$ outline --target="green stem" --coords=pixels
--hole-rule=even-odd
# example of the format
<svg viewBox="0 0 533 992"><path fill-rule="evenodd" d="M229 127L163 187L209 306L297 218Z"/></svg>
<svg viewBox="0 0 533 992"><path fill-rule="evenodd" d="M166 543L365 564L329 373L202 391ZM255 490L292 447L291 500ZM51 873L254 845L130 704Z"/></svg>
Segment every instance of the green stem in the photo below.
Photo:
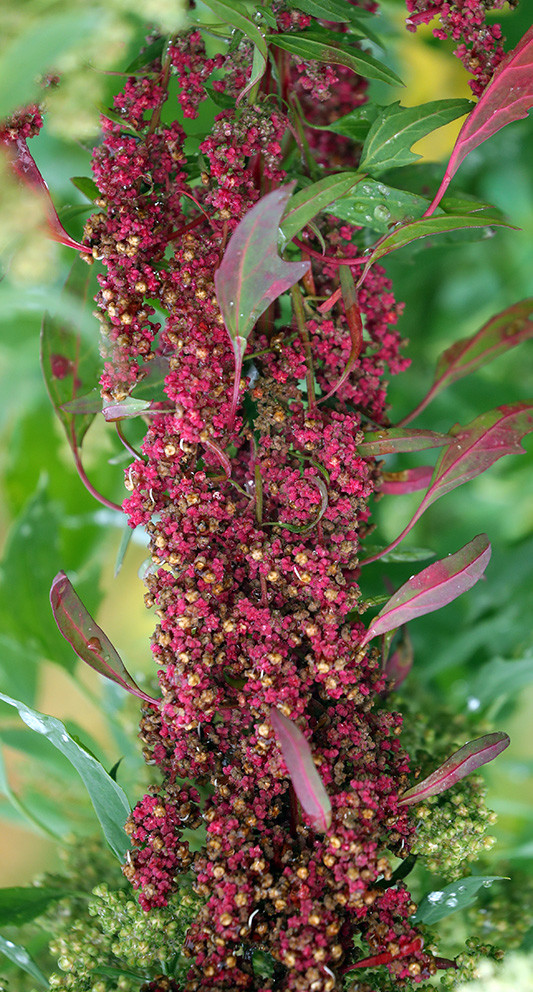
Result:
<svg viewBox="0 0 533 992"><path fill-rule="evenodd" d="M309 407L310 410L314 410L316 406L316 402L313 361L310 342L306 324L306 321L303 296L297 283L291 290L292 303L299 334L303 345L306 358L306 379Z"/></svg>

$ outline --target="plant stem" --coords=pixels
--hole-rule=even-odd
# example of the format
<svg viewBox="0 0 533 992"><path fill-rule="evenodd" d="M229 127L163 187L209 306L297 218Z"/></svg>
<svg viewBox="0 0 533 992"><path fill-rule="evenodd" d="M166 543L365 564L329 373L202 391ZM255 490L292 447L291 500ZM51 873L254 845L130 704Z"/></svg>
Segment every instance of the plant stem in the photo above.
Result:
<svg viewBox="0 0 533 992"><path fill-rule="evenodd" d="M309 337L307 329L306 322L303 297L298 284L292 286L291 293L294 313L298 329L299 335L303 345L306 358L306 378L309 407L310 411L316 409L316 402L313 361Z"/></svg>

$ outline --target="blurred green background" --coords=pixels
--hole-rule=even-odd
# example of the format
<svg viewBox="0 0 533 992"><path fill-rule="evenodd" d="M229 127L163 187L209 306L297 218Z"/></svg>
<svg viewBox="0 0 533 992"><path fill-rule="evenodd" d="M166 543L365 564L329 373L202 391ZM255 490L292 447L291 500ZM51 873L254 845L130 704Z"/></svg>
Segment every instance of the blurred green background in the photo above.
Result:
<svg viewBox="0 0 533 992"><path fill-rule="evenodd" d="M66 569L135 677L153 679L148 640L154 621L142 604L143 586L137 574L146 554L143 546L132 542L118 577L112 575L124 528L119 515L97 506L79 482L62 428L54 417L39 368L39 334L43 310L62 314L65 305L60 293L73 259L69 251L35 234L38 210L28 212L27 193L14 200L2 195L4 241L15 251L0 288L0 532L4 541L0 599L0 689L58 717L98 755L108 769L124 754L119 780L132 799L144 773L138 755L132 754L137 708L89 671L80 671L53 624L47 600L51 579L60 568ZM485 580L452 605L411 625L416 658L411 684L421 686L437 706L448 705L471 721L486 717L511 734L512 745L487 773L490 807L498 811L497 846L487 855L491 870L502 860L530 872L533 849L533 756L531 746L533 704L533 439L526 438L524 456L502 459L491 471L432 506L407 540L414 546L431 548L439 557L456 550L481 530L489 535L494 553ZM452 342L477 330L491 315L533 293L533 127L530 118L505 129L467 158L452 187L497 205L520 230L498 230L490 240L422 243L387 260L397 299L406 302L401 327L412 363L409 370L390 384L391 419L405 415L430 387L437 356ZM83 789L62 759L21 725L13 711L2 706L0 734L10 787L41 826L30 829L21 811L0 795L4 858L0 871L0 885L23 884L56 859L54 838L73 828L91 833L97 824L83 797ZM456 422L467 423L485 409L532 397L533 341L529 342L441 394L414 425L446 431ZM429 28L398 35L400 4L385 3L399 69L407 87L397 93L375 89L383 103L398 98L406 105L439 98L470 95L466 75L446 44L434 42ZM69 178L90 174L90 121L86 133L65 134L51 122L30 146L70 235L78 238L91 207ZM84 466L97 488L116 503L123 499L123 449L111 425L94 422L84 445ZM386 496L375 506L376 540L393 540L420 501L416 496ZM459 125L451 125L420 143L420 173L436 187ZM391 564L374 567L363 577L365 597L382 592L384 575L397 586L414 570L412 565ZM128 14L127 46L117 42L111 58L118 69L127 65L141 33L140 25ZM524 9L502 18L510 46L529 28L532 14ZM98 99L107 104L121 80L95 71ZM413 455L390 461L390 469L426 463L428 458ZM86 334L97 342L98 326L89 309ZM73 821L62 822L56 810L66 800ZM131 424L127 436L138 439L140 427Z"/></svg>

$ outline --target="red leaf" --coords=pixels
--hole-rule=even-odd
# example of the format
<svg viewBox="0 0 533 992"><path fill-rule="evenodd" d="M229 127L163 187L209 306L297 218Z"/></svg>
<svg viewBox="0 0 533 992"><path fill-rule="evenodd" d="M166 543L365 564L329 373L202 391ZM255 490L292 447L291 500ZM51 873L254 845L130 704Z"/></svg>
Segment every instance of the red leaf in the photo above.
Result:
<svg viewBox="0 0 533 992"><path fill-rule="evenodd" d="M399 427L414 419L440 391L450 384L472 373L508 350L533 336L533 299L527 299L509 307L493 317L474 335L457 341L438 358L434 383L425 397L410 414L401 421Z"/></svg>
<svg viewBox="0 0 533 992"><path fill-rule="evenodd" d="M373 637L386 633L410 620L441 608L468 590L480 579L490 561L491 547L486 535L482 534L476 537L457 552L428 566L401 586L375 618L366 633L361 645L367 644Z"/></svg>
<svg viewBox="0 0 533 992"><path fill-rule="evenodd" d="M533 25L526 33L514 50L510 51L495 72L491 80L484 90L477 104L465 121L459 133L442 182L434 199L424 216L430 216L438 205L454 175L465 158L470 152L507 124L526 117L529 110L533 105Z"/></svg>
<svg viewBox="0 0 533 992"><path fill-rule="evenodd" d="M427 489L431 481L434 470L432 466L422 466L417 468L391 473L385 473L379 492L386 494L401 494L413 492L423 489Z"/></svg>
<svg viewBox="0 0 533 992"><path fill-rule="evenodd" d="M400 799L400 804L410 804L419 802L428 797L441 793L483 765L492 760L508 747L510 740L508 734L501 732L495 732L468 742L450 756L436 771L404 793Z"/></svg>
<svg viewBox="0 0 533 992"><path fill-rule="evenodd" d="M386 429L366 433L364 442L358 445L358 450L361 455L379 457L392 453L402 453L433 448L448 445L451 440L449 435L440 434L436 432L413 428L398 428Z"/></svg>
<svg viewBox="0 0 533 992"><path fill-rule="evenodd" d="M25 139L19 138L14 142L6 142L11 158L11 164L14 171L26 185L40 193L45 197L48 208L48 227L50 236L55 240L64 245L85 253L89 252L88 248L72 239L65 230L59 219L58 215L51 198L48 187L37 166L29 150Z"/></svg>
<svg viewBox="0 0 533 992"><path fill-rule="evenodd" d="M405 626L402 629L401 636L397 647L393 653L387 659L383 667L383 672L387 681L387 691L397 690L408 675L413 665L414 655L412 643Z"/></svg>
<svg viewBox="0 0 533 992"><path fill-rule="evenodd" d="M278 250L279 230L282 216L295 184L290 183L273 191L260 199L239 223L230 240L221 263L215 274L215 284L218 303L232 344L235 356L235 384L233 400L233 415L237 404L242 363L248 337L258 319L273 301L302 278L310 267L310 262L287 262L280 258Z"/></svg>
<svg viewBox="0 0 533 992"><path fill-rule="evenodd" d="M481 415L464 428L458 425L450 431L452 442L440 456L435 468L431 485L414 515L400 535L386 548L364 560L361 565L370 563L396 547L410 531L416 522L430 505L442 496L485 471L501 457L508 454L525 454L524 450L518 442L533 429L533 403L518 403L500 407Z"/></svg>
<svg viewBox="0 0 533 992"><path fill-rule="evenodd" d="M297 797L313 828L324 832L328 830L331 824L332 813L330 800L315 765L309 745L304 735L293 721L287 718L276 707L270 709L270 720L277 737L289 775Z"/></svg>
<svg viewBox="0 0 533 992"><path fill-rule="evenodd" d="M143 692L137 685L124 666L116 650L105 634L95 622L84 606L64 572L59 572L54 578L50 593L50 599L55 620L62 635L71 645L78 656L97 672L115 682L134 695L152 704L157 704L157 700Z"/></svg>

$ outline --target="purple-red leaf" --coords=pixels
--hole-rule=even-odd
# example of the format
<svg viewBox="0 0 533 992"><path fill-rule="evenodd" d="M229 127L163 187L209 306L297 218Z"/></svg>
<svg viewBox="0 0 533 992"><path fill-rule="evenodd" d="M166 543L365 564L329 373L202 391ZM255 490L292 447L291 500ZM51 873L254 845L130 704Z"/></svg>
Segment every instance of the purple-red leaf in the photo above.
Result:
<svg viewBox="0 0 533 992"><path fill-rule="evenodd" d="M273 191L260 199L239 223L230 240L221 263L215 274L215 284L218 303L232 344L235 356L235 384L233 400L233 413L236 408L243 357L248 337L258 319L271 303L303 277L310 267L310 262L288 262L281 259L278 250L279 230L283 213L294 187L294 182Z"/></svg>
<svg viewBox="0 0 533 992"><path fill-rule="evenodd" d="M56 210L51 199L48 187L35 162L28 148L26 140L19 137L15 142L6 142L10 156L13 170L20 179L29 187L44 197L47 205L48 215L47 223L49 235L55 240L64 245L85 253L89 252L87 247L71 238L66 231L60 221Z"/></svg>
<svg viewBox="0 0 533 992"><path fill-rule="evenodd" d="M397 646L394 651L387 659L383 667L383 672L386 678L388 691L397 690L408 675L413 665L414 655L412 643L405 626L402 629L400 639Z"/></svg>
<svg viewBox="0 0 533 992"><path fill-rule="evenodd" d="M468 775L495 758L508 747L510 740L508 734L501 732L495 732L476 739L467 743L455 752L433 773L404 793L400 799L400 804L406 805L419 802L430 796L441 793Z"/></svg>
<svg viewBox="0 0 533 992"><path fill-rule="evenodd" d="M425 489L429 486L434 470L432 466L422 466L416 468L396 472L384 473L383 481L380 487L380 492L386 494L400 494L409 493Z"/></svg>
<svg viewBox="0 0 533 992"><path fill-rule="evenodd" d="M284 760L296 795L313 828L324 832L328 830L331 824L332 813L330 800L313 760L313 756L306 738L295 723L286 717L276 707L270 709L270 720L281 748Z"/></svg>
<svg viewBox="0 0 533 992"><path fill-rule="evenodd" d="M401 586L375 618L366 633L361 645L367 644L373 637L386 633L410 620L441 608L471 588L482 576L490 559L491 547L486 535L482 534L477 536L457 552L428 566Z"/></svg>
<svg viewBox="0 0 533 992"><path fill-rule="evenodd" d="M416 512L402 532L386 549L364 560L360 565L370 563L396 547L410 531L416 522L430 505L442 496L485 471L501 457L508 454L525 454L524 449L518 442L533 429L533 404L524 402L500 407L481 415L464 428L458 425L451 430L452 442L440 456L435 467L432 482Z"/></svg>
<svg viewBox="0 0 533 992"><path fill-rule="evenodd" d="M50 593L50 600L55 620L62 635L71 645L77 655L97 672L115 682L134 695L152 704L157 704L157 700L143 692L137 685L124 666L122 661L116 650L105 634L95 622L84 606L64 572L59 572L54 578Z"/></svg>
<svg viewBox="0 0 533 992"><path fill-rule="evenodd" d="M533 104L533 25L526 33L514 50L508 53L505 59L500 63L491 80L484 90L477 104L467 118L459 133L442 182L436 195L425 216L431 215L441 200L452 178L467 155L487 139L509 123L526 117Z"/></svg>
<svg viewBox="0 0 533 992"><path fill-rule="evenodd" d="M508 350L533 336L533 299L529 298L514 304L493 317L474 335L457 341L440 356L437 363L435 378L432 387L424 398L410 414L401 421L402 426L415 418L440 391L452 383L472 373Z"/></svg>
<svg viewBox="0 0 533 992"><path fill-rule="evenodd" d="M369 432L365 436L365 441L357 446L360 455L367 456L381 457L391 453L401 453L428 449L448 445L451 440L449 435L440 434L436 432L413 428L392 428Z"/></svg>
<svg viewBox="0 0 533 992"><path fill-rule="evenodd" d="M102 410L105 420L108 422L116 421L127 418L134 418L149 410L151 405L149 401L136 399L130 396L121 401L104 406Z"/></svg>

